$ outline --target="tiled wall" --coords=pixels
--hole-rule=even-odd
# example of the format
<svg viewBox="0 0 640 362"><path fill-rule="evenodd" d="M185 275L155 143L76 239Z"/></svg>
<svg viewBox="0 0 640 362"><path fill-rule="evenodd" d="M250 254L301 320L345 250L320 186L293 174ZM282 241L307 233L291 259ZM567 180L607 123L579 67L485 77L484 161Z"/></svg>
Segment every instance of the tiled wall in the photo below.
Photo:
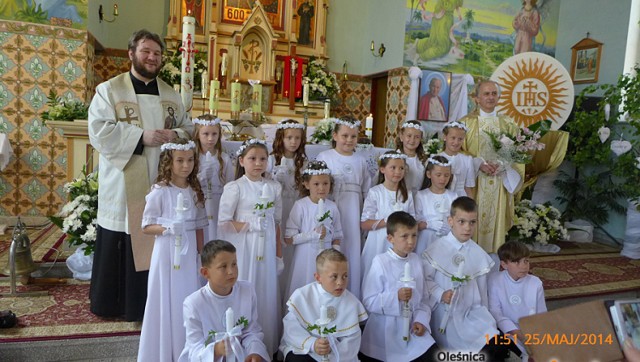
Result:
<svg viewBox="0 0 640 362"><path fill-rule="evenodd" d="M410 79L408 75L408 68L397 68L389 71L387 83L387 118L384 141L385 148L395 148L398 126L405 120L407 109L408 98L410 90Z"/></svg>
<svg viewBox="0 0 640 362"><path fill-rule="evenodd" d="M56 213L66 196L61 189L66 180L66 144L59 131L50 129L44 125L40 114L47 109L46 98L52 88L61 96L87 101L93 86L86 81L93 78L93 71L86 65L92 62L93 46L88 44L87 31L50 26L0 20L0 131L7 134L14 153L11 162L0 174L0 215L50 215Z"/></svg>
<svg viewBox="0 0 640 362"><path fill-rule="evenodd" d="M370 114L371 88L371 80L365 78L360 76L348 75L348 80L344 80L341 74L337 74L340 85L340 93L339 102L331 116L339 117L352 116L361 120L364 124L364 119Z"/></svg>
<svg viewBox="0 0 640 362"><path fill-rule="evenodd" d="M131 66L126 50L106 49L106 50L95 55L95 60L93 64L93 70L95 74L95 83L96 85L124 72L127 72Z"/></svg>

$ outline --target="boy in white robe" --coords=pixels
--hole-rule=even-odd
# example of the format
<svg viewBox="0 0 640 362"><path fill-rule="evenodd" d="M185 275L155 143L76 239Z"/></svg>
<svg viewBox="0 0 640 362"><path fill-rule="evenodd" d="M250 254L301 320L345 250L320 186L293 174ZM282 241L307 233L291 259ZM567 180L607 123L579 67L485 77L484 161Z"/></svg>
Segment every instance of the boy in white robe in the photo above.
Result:
<svg viewBox="0 0 640 362"><path fill-rule="evenodd" d="M497 322L498 329L507 337L511 338L515 342L522 353L526 353L524 346L525 339L519 325L520 318L547 311L544 296L542 281L536 276L529 274L529 261L530 251L527 246L520 242L511 241L501 245L498 251L502 272L490 273L488 282L489 310Z"/></svg>
<svg viewBox="0 0 640 362"><path fill-rule="evenodd" d="M183 313L186 332L186 343L178 361L222 361L228 352L233 353L238 361L248 361L255 362L271 360L264 343L262 329L258 322L256 293L250 282L237 280L238 272L235 247L229 242L221 240L213 240L206 244L201 253L201 273L209 283L186 298L183 305ZM230 337L227 333L226 318L229 307L232 311L232 319L235 323Z"/></svg>
<svg viewBox="0 0 640 362"><path fill-rule="evenodd" d="M358 361L357 355L360 348L361 336L360 323L367 319L367 313L364 307L357 298L346 289L348 284L348 263L345 255L334 249L326 249L319 254L316 259L316 271L314 275L316 281L298 289L292 294L287 304L289 308L287 315L283 318L284 328L284 334L281 341L280 348L285 357L285 362L312 361L321 361L323 356L327 356L329 361L333 362L337 361L346 362Z"/></svg>
<svg viewBox="0 0 640 362"><path fill-rule="evenodd" d="M447 235L435 241L422 253L426 292L429 294L432 307L431 330L438 346L451 352L482 353L486 354L486 360L495 361L503 361L508 355L507 348L492 337L499 335L495 320L488 309L487 276L494 263L489 255L471 239L475 231L477 220L477 207L474 199L464 196L456 199L452 204L448 222L452 231Z"/></svg>
<svg viewBox="0 0 640 362"><path fill-rule="evenodd" d="M428 302L428 295L424 295L423 274L420 257L413 252L417 242L418 224L415 218L408 213L400 211L389 215L387 219L387 239L393 246L387 251L374 257L371 267L365 277L362 288L363 302L370 315L363 333L361 351L367 358L362 360L385 361L436 361L437 348L429 327L431 312Z"/></svg>

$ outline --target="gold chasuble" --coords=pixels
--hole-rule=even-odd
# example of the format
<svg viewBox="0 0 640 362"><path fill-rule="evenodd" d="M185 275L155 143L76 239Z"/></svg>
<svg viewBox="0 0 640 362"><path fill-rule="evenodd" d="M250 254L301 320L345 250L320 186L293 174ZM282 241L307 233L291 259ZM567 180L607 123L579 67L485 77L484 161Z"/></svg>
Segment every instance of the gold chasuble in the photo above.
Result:
<svg viewBox="0 0 640 362"><path fill-rule="evenodd" d="M524 164L513 164L509 165L520 175L520 181L513 192L509 193L503 184L506 175L504 171L496 176L490 176L478 170L478 174L475 193L475 200L478 206L478 222L474 239L486 252L495 252L505 242L506 234L511 227L514 214L514 194L521 187L525 169ZM468 129L463 147L463 151L474 157L478 157L488 162L497 162L498 158L489 137L486 132L516 134L518 126L507 116L480 116L477 112L469 115L459 121L465 123Z"/></svg>

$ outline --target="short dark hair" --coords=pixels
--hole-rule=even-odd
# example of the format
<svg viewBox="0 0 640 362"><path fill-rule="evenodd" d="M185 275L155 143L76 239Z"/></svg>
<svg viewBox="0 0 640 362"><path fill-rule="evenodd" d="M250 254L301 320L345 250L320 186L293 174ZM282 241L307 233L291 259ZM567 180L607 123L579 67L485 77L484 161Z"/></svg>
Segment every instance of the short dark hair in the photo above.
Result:
<svg viewBox="0 0 640 362"><path fill-rule="evenodd" d="M224 240L217 239L209 242L205 244L200 254L201 262L202 266L205 267L209 266L214 259L216 255L222 252L236 253L236 249L234 245L229 242Z"/></svg>
<svg viewBox="0 0 640 362"><path fill-rule="evenodd" d="M343 262L348 263L346 256L342 253L332 248L330 248L322 251L316 258L316 271L319 272L322 267L325 263L327 261L339 262Z"/></svg>
<svg viewBox="0 0 640 362"><path fill-rule="evenodd" d="M461 196L454 200L451 205L450 215L453 217L458 209L469 213L473 212L477 212L477 205L475 201L471 198L466 196Z"/></svg>
<svg viewBox="0 0 640 362"><path fill-rule="evenodd" d="M500 261L511 262L516 262L524 258L529 257L531 253L528 247L524 243L517 241L509 241L499 247L497 251L498 256Z"/></svg>
<svg viewBox="0 0 640 362"><path fill-rule="evenodd" d="M408 228L412 228L417 226L417 220L410 214L406 212L402 211L397 211L389 215L386 223L387 235L393 235L398 228L398 226L404 226Z"/></svg>
<svg viewBox="0 0 640 362"><path fill-rule="evenodd" d="M165 45L159 35L151 32L145 29L141 29L134 32L129 39L128 46L128 50L131 50L135 52L137 47L140 40L146 39L151 40L157 43L161 47L161 51L164 52L165 50Z"/></svg>

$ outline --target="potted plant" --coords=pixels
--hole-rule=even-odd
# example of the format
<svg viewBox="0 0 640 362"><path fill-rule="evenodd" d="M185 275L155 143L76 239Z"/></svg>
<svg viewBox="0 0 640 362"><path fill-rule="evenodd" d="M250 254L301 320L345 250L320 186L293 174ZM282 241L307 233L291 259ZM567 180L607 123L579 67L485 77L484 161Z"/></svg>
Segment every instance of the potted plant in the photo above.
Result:
<svg viewBox="0 0 640 362"><path fill-rule="evenodd" d="M555 245L548 245L559 240L567 238L567 229L563 227L560 221L560 211L548 203L542 204L534 204L529 200L521 200L515 207L514 223L508 233L509 240L516 240L524 243L534 250L539 251L556 252L561 249Z"/></svg>
<svg viewBox="0 0 640 362"><path fill-rule="evenodd" d="M85 120L88 118L88 105L81 101L59 97L53 88L47 98L47 104L50 108L41 114L43 120L66 121L73 121L78 119Z"/></svg>

